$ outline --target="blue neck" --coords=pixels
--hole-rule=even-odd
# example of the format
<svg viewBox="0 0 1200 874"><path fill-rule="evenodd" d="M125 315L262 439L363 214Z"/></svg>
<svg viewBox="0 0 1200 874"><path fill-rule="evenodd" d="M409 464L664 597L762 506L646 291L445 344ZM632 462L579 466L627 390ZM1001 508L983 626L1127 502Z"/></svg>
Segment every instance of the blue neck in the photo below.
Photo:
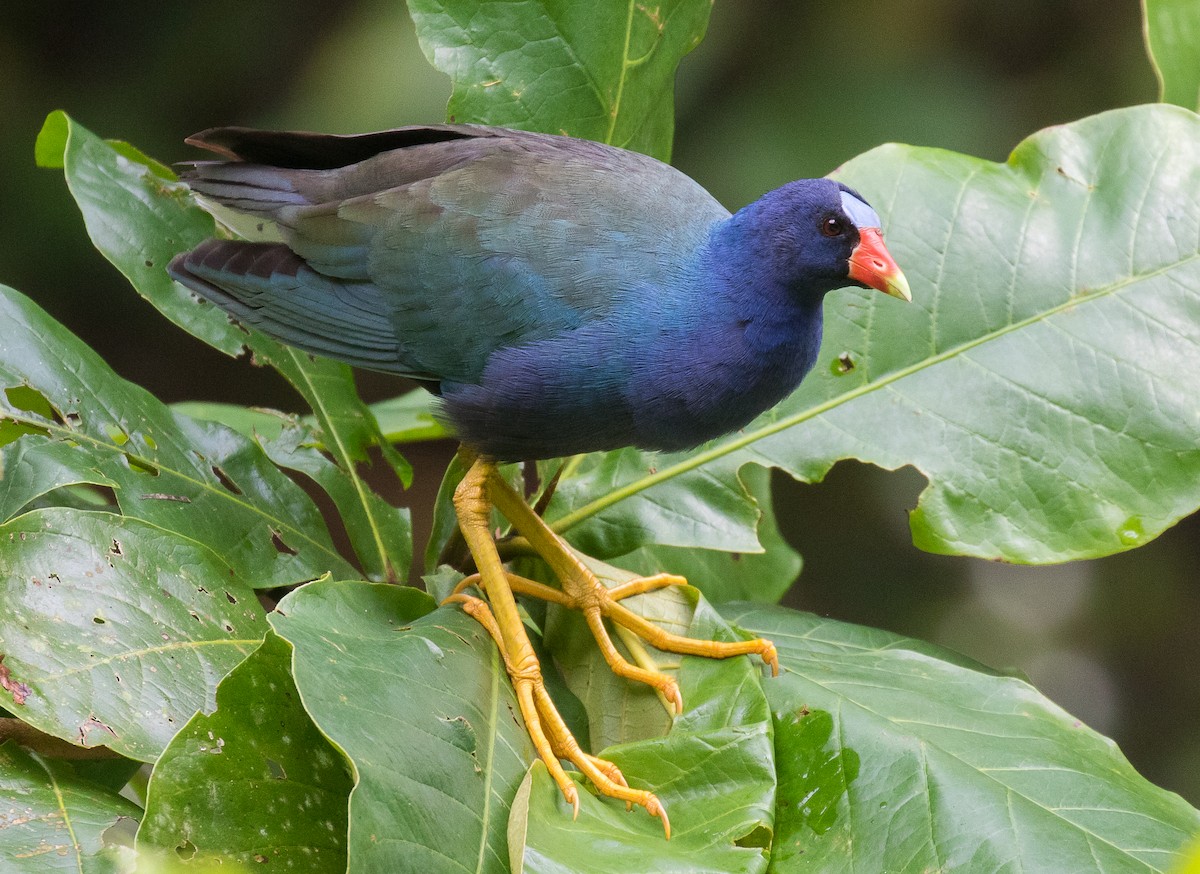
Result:
<svg viewBox="0 0 1200 874"><path fill-rule="evenodd" d="M782 280L776 265L761 252L762 240L747 240L747 226L738 215L716 226L707 246L698 254L691 277L692 293L680 297L681 307L671 307L661 341L646 349L639 375L631 389L638 399L653 404L657 414L641 422L641 444L683 449L741 427L791 393L814 364L822 336L821 294L807 293Z"/></svg>

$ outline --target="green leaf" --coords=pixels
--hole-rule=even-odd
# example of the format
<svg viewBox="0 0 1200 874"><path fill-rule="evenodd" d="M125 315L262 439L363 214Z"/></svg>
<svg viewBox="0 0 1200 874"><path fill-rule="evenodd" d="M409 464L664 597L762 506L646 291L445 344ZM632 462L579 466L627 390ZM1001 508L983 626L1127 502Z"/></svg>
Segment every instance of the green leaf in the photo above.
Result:
<svg viewBox="0 0 1200 874"><path fill-rule="evenodd" d="M667 161L670 155L674 120L673 93L676 68L681 58L703 40L712 0L665 0L652 4L623 0L598 0L588 3L531 2L514 4L503 0L408 0L422 48L432 65L450 75L454 87L447 112L452 119L576 136L640 151Z"/></svg>
<svg viewBox="0 0 1200 874"><path fill-rule="evenodd" d="M580 456L568 463L545 516L557 531L571 530L571 543L591 557L606 560L625 554L645 544L716 549L737 552L758 552L762 548L754 533L760 516L756 502L739 478L724 476L722 472L700 468L667 480L651 491L624 494L621 485L654 475L664 455L631 449ZM592 511L597 502L606 502L605 512L581 516L581 512ZM547 475L553 471L552 462L542 466Z"/></svg>
<svg viewBox="0 0 1200 874"><path fill-rule="evenodd" d="M356 468L367 459L367 446L379 445L393 470L406 486L411 480L411 469L381 437L372 414L357 395L350 367L333 361L314 357L235 324L217 307L198 304L192 294L170 279L164 269L174 255L216 235L212 218L192 202L187 186L163 177L158 166L131 147L105 142L63 114L54 112L47 120L44 135L39 138L37 153L45 166L54 147L62 145L61 161L68 185L81 210L92 242L130 281L134 287L171 321L223 352L236 356L248 347L258 360L270 363L298 390L313 410L323 445L350 482L356 517L368 527L356 546L364 548L359 557L370 578L397 579L407 576L407 565L397 565L397 559L411 550L406 546L393 550L394 514L382 509Z"/></svg>
<svg viewBox="0 0 1200 874"><path fill-rule="evenodd" d="M766 854L774 821L775 771L770 713L760 680L761 666L744 657L725 660L675 656L685 708L666 735L608 748L600 754L620 766L631 786L652 790L666 806L672 823L671 841L664 842L660 824L639 810L627 814L621 804L599 799L581 785L581 813L573 822L570 809L544 768L534 767L531 786L519 793L509 842L524 849L525 874L578 871L583 859L589 872L765 872ZM699 638L733 639L724 623L701 601L688 633ZM621 852L611 852L615 841L619 842Z"/></svg>
<svg viewBox="0 0 1200 874"><path fill-rule="evenodd" d="M779 783L772 871L987 870L1124 872L1169 870L1182 846L1200 829L1200 812L1139 776L1112 743L1079 723L1021 680L980 670L927 644L784 609L746 607L726 609L728 619L777 643L782 675L763 683L776 719L775 741Z"/></svg>
<svg viewBox="0 0 1200 874"><path fill-rule="evenodd" d="M293 646L295 684L312 719L351 761L358 777L350 802L349 869L421 873L445 870L503 871L507 863L506 830L511 800L533 757L532 746L521 724L517 704L494 643L480 625L457 609L433 609L433 599L413 589L374 584L321 582L308 585L286 596L270 619L275 631Z"/></svg>
<svg viewBox="0 0 1200 874"><path fill-rule="evenodd" d="M105 858L105 832L123 820L136 820L142 813L137 806L116 794L78 777L67 763L32 756L13 743L0 744L0 867L8 874L41 874L60 871L81 874L104 874L115 870L110 859Z"/></svg>
<svg viewBox="0 0 1200 874"><path fill-rule="evenodd" d="M365 485L363 480L333 462L314 445L318 439L317 434L296 422L283 429L274 440L260 440L260 445L274 463L284 468L306 474L332 498L341 513L351 545L359 557L380 554L387 556L385 568L391 582L398 582L396 574L408 568L412 560L412 538L409 508L394 507Z"/></svg>
<svg viewBox="0 0 1200 874"><path fill-rule="evenodd" d="M587 716L587 728L593 751L614 745L664 735L671 725L673 712L651 687L616 676L600 652L582 613L553 605L546 605L543 639L570 692L580 701ZM623 605L670 633L687 634L697 602L696 593L673 588L628 598ZM645 660L652 662L655 669L674 674L680 666L681 656L674 654L662 653L619 631L611 626L616 647L629 661L649 667ZM583 559L604 585L611 587L630 581L636 575L588 558ZM631 659L630 645L637 647L637 654Z"/></svg>
<svg viewBox="0 0 1200 874"><path fill-rule="evenodd" d="M1192 0L1142 0L1147 49L1160 86L1160 100L1178 105L1194 111L1200 110L1200 6Z"/></svg>
<svg viewBox="0 0 1200 874"><path fill-rule="evenodd" d="M615 497L654 490L703 465L728 483L745 462L780 467L798 478L815 482L840 458L856 458L889 469L912 464L931 481L911 519L915 542L926 550L1027 562L1047 562L1104 555L1144 544L1200 505L1200 410L1193 401L1200 378L1200 194L1200 117L1162 105L1115 111L1043 131L1021 144L1004 165L922 147L886 146L853 160L839 174L880 208L892 252L911 280L915 303L905 305L871 291L835 293L826 303L826 338L817 367L795 394L736 436L689 456L663 457L656 473L626 480L572 513L575 524L607 512Z"/></svg>
<svg viewBox="0 0 1200 874"><path fill-rule="evenodd" d="M737 600L776 603L791 586L801 569L801 557L780 534L775 519L770 486L770 472L756 465L748 465L739 470L739 477L751 494L761 513L757 528L757 536L761 551L740 552L666 546L651 544L614 559L614 563L643 575L650 575L663 572L681 575L702 591L709 602L722 603Z"/></svg>
<svg viewBox="0 0 1200 874"><path fill-rule="evenodd" d="M42 731L83 746L106 746L132 759L151 762L198 709L211 709L218 680L256 648L266 631L263 612L247 583L211 549L140 520L106 513L53 508L26 513L0 527L0 630L5 666L25 689L13 699L13 712Z"/></svg>
<svg viewBox="0 0 1200 874"><path fill-rule="evenodd" d="M316 728L303 708L290 672L291 647L270 633L264 643L222 681L216 692L217 710L211 715L197 714L172 741L155 766L137 844L167 850L188 849L180 868L233 861L252 867L256 862L311 872L345 872L346 863L347 808L352 779L343 757Z"/></svg>
<svg viewBox="0 0 1200 874"><path fill-rule="evenodd" d="M450 432L433 417L435 397L423 389L415 389L394 398L369 405L385 441L393 444L425 441L450 437ZM252 436L256 433L270 437L275 436L290 415L269 409L203 401L187 401L171 404L172 409L194 417L222 423L247 436ZM309 426L316 426L313 416L302 416L299 420ZM321 443L318 448L326 448Z"/></svg>
<svg viewBox="0 0 1200 874"><path fill-rule="evenodd" d="M385 439L392 444L447 438L452 436L448 429L434 417L435 397L428 391L418 388L388 400L372 404L370 408Z"/></svg>
<svg viewBox="0 0 1200 874"><path fill-rule="evenodd" d="M252 443L224 428L173 415L149 393L121 379L93 352L24 296L0 285L0 420L20 424L26 432L0 449L0 518L9 518L36 497L61 486L87 482L113 488L122 512L199 541L219 553L243 580L262 588L295 583L332 572L353 576L355 570L338 555L314 503ZM42 400L33 404L30 391Z"/></svg>
<svg viewBox="0 0 1200 874"><path fill-rule="evenodd" d="M407 568L413 559L410 509L394 507L372 490L361 491L362 481L334 462L325 454L320 431L314 429L314 417L298 417L271 410L210 403L176 403L171 409L222 423L255 440L277 466L307 475L329 495L341 514L351 545L359 556L369 556L380 550L388 556L390 569Z"/></svg>
<svg viewBox="0 0 1200 874"><path fill-rule="evenodd" d="M170 404L168 409L192 418L221 424L252 440L272 441L278 438L285 428L297 420L295 415L271 409L216 402L198 401L184 401Z"/></svg>

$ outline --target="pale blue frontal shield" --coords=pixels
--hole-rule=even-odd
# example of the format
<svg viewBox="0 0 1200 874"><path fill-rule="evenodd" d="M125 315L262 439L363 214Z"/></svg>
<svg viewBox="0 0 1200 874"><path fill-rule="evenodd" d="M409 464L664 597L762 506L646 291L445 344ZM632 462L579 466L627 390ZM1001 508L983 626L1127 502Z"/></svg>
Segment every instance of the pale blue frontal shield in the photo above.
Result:
<svg viewBox="0 0 1200 874"><path fill-rule="evenodd" d="M847 216L851 219L858 228L881 228L881 220L873 208L850 192L843 190L840 195L842 207Z"/></svg>

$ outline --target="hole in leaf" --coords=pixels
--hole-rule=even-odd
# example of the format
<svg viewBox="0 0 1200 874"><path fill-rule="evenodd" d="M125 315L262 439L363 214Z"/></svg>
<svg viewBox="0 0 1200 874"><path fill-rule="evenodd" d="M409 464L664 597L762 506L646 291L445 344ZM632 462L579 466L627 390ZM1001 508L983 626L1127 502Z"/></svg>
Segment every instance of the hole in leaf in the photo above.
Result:
<svg viewBox="0 0 1200 874"><path fill-rule="evenodd" d="M266 760L266 765L271 779L282 780L288 779L286 773L281 764L268 757Z"/></svg>
<svg viewBox="0 0 1200 874"><path fill-rule="evenodd" d="M835 375L843 375L852 372L857 366L855 360L849 352L843 352L834 360L830 368Z"/></svg>
<svg viewBox="0 0 1200 874"><path fill-rule="evenodd" d="M243 495L242 491L222 469L218 466L212 464L211 470L225 489L236 495Z"/></svg>
<svg viewBox="0 0 1200 874"><path fill-rule="evenodd" d="M735 840L734 844L739 847L748 848L765 849L771 846L772 836L772 830L763 825L759 825L750 832Z"/></svg>
<svg viewBox="0 0 1200 874"><path fill-rule="evenodd" d="M238 602L235 596L233 596L230 592L226 591L225 595L227 599L230 604L237 604Z"/></svg>
<svg viewBox="0 0 1200 874"><path fill-rule="evenodd" d="M15 441L26 434L36 434L49 437L50 433L48 429L10 419L0 419L0 447Z"/></svg>
<svg viewBox="0 0 1200 874"><path fill-rule="evenodd" d="M131 469L154 476L159 476L159 471L157 467L128 453L125 453L125 458Z"/></svg>
<svg viewBox="0 0 1200 874"><path fill-rule="evenodd" d="M119 541L115 537L112 541L112 545L110 548L110 554L117 556L123 556L123 550Z"/></svg>
<svg viewBox="0 0 1200 874"><path fill-rule="evenodd" d="M100 616L95 616L92 620L94 624L101 625L106 624L106 620Z"/></svg>
<svg viewBox="0 0 1200 874"><path fill-rule="evenodd" d="M272 530L272 534L271 538L272 544L279 553L290 555L297 555L299 551L291 547L284 541L278 531Z"/></svg>
<svg viewBox="0 0 1200 874"><path fill-rule="evenodd" d="M9 403L15 408L22 411L32 413L46 419L62 423L61 418L44 394L30 386L24 385L9 387L4 390Z"/></svg>
<svg viewBox="0 0 1200 874"><path fill-rule="evenodd" d="M175 848L175 852L181 860L190 860L197 854L197 847L188 840L186 838L182 843Z"/></svg>

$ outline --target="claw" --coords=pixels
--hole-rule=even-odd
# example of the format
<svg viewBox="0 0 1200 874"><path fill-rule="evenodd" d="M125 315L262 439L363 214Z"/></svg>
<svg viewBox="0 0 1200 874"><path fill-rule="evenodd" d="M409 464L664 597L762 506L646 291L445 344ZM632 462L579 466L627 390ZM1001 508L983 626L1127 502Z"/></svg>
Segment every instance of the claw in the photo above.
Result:
<svg viewBox="0 0 1200 874"><path fill-rule="evenodd" d="M670 841L671 829L669 819L665 809L654 795L649 795L649 801L646 805L647 810L652 816L656 816L661 819L664 829L665 839Z"/></svg>
<svg viewBox="0 0 1200 874"><path fill-rule="evenodd" d="M771 668L772 676L777 678L780 670L777 651L775 645L769 641L764 640L760 640L761 643L766 645L761 653L761 657L766 664Z"/></svg>
<svg viewBox="0 0 1200 874"><path fill-rule="evenodd" d="M571 804L573 810L572 819L577 820L580 810L580 803L578 793L573 784L568 791L564 793L568 802Z"/></svg>
<svg viewBox="0 0 1200 874"><path fill-rule="evenodd" d="M683 703L681 693L677 683L672 681L668 689L662 691L669 701L673 704L676 715L681 715L683 711Z"/></svg>

